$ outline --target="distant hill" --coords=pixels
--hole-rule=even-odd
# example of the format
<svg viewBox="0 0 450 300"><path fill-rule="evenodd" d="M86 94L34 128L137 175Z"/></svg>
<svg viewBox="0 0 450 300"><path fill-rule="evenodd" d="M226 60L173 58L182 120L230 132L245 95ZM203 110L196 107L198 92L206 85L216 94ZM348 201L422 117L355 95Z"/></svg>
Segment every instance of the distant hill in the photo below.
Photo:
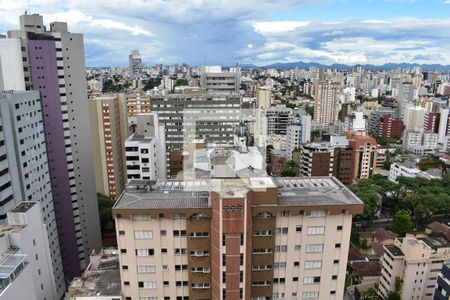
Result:
<svg viewBox="0 0 450 300"><path fill-rule="evenodd" d="M377 70L390 70L398 68L411 68L417 66L421 67L423 70L436 71L434 70L446 71L450 71L450 65L432 64L424 64L402 63L388 63L381 65L377 65L369 64L361 65L364 69ZM276 63L264 66L265 68L289 69L298 67L299 68L320 67L322 66L333 69L338 69L342 70L354 68L354 65L337 64L327 65L322 64L313 62L308 63L299 61L300 62L280 63ZM259 68L252 64L245 64L241 66L244 68Z"/></svg>

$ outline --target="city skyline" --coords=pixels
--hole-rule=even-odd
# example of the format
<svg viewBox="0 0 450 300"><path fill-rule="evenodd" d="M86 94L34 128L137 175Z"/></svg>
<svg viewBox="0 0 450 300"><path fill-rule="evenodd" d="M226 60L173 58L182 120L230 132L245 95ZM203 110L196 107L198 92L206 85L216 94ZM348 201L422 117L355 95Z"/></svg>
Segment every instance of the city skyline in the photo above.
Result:
<svg viewBox="0 0 450 300"><path fill-rule="evenodd" d="M243 64L267 65L277 62L315 62L325 64L371 64L380 65L388 63L450 64L449 43L450 39L446 33L450 27L450 20L447 16L450 9L449 1L441 0L426 1L416 0L316 1L302 0L298 1L284 0L280 2L268 1L248 1L236 3L199 1L186 3L174 1L157 1L150 3L139 0L129 2L125 8L121 1L98 1L92 3L85 1L44 1L36 2L1 0L4 18L0 23L0 34L9 29L18 27L17 16L25 11L42 14L48 22L59 20L68 20L70 32L85 32L86 60L88 66L126 66L129 52L134 49L140 49L144 63L186 63L195 65L210 64L233 65L238 61Z"/></svg>

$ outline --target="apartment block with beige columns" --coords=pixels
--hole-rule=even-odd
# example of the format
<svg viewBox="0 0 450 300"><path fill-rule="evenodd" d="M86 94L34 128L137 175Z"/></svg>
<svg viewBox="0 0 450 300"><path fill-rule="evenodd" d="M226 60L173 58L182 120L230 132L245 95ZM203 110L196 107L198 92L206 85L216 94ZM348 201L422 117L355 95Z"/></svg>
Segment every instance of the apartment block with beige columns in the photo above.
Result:
<svg viewBox="0 0 450 300"><path fill-rule="evenodd" d="M287 178L251 177L236 179L210 179L191 181L166 180L157 182L137 180L130 182L128 187L118 199L113 209L115 219L121 268L122 289L125 300L170 299L174 300L197 299L259 300L274 299L343 299L352 216L363 211L363 203L334 177Z"/></svg>

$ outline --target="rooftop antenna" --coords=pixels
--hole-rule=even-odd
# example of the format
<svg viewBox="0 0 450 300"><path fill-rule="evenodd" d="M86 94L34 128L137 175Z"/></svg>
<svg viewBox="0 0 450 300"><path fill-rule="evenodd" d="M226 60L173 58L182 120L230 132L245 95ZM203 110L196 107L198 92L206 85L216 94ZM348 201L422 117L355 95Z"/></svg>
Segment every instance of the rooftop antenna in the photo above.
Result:
<svg viewBox="0 0 450 300"><path fill-rule="evenodd" d="M28 10L24 13L27 14L27 12L31 14L30 1L30 0L27 1L28 5Z"/></svg>

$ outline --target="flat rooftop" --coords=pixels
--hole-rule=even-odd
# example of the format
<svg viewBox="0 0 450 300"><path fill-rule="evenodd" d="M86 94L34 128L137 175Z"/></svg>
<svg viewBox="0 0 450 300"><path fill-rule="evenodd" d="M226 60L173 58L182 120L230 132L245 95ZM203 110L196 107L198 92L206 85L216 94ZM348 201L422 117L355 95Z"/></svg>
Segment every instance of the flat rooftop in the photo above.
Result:
<svg viewBox="0 0 450 300"><path fill-rule="evenodd" d="M69 294L72 296L85 297L89 297L96 296L94 297L109 296L121 296L121 284L120 271L118 268L114 270L106 270L88 271L84 273L82 277L77 277L73 279L69 287Z"/></svg>
<svg viewBox="0 0 450 300"><path fill-rule="evenodd" d="M24 202L26 201L22 202L17 206L13 209L10 211L14 212L18 212L22 213L27 211L33 207L36 203L37 202Z"/></svg>
<svg viewBox="0 0 450 300"><path fill-rule="evenodd" d="M167 180L145 187L128 186L114 205L114 209L165 209L188 208L210 208L209 199L211 191L215 191L226 197L240 197L244 195L250 190L260 190L266 188L277 188L278 206L306 206L329 205L362 205L361 200L357 197L337 179L332 177L284 178L260 177L251 177L249 178L227 179L202 179L187 181Z"/></svg>
<svg viewBox="0 0 450 300"><path fill-rule="evenodd" d="M404 256L404 255L400 248L394 245L385 245L386 249L395 256Z"/></svg>

